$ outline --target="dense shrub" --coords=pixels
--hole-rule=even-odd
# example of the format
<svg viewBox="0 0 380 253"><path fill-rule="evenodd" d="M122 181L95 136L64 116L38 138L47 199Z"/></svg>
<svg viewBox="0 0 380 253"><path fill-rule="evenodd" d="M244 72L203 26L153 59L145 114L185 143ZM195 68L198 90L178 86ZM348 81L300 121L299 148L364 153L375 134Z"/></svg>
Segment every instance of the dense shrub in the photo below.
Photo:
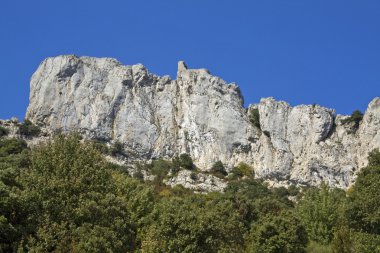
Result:
<svg viewBox="0 0 380 253"><path fill-rule="evenodd" d="M27 144L24 140L20 139L13 138L11 139L4 139L0 140L0 157L8 156L8 155L21 153L23 150L27 148Z"/></svg>
<svg viewBox="0 0 380 253"><path fill-rule="evenodd" d="M351 227L358 231L373 234L380 235L380 163L380 154L379 150L375 150L370 153L368 158L369 164L359 172L355 184L349 194L348 200L349 200L346 212L348 221Z"/></svg>
<svg viewBox="0 0 380 253"><path fill-rule="evenodd" d="M252 231L250 235L252 242L249 248L249 252L256 253L260 253L264 252L269 253L285 252L300 253L305 253L308 239L305 229L299 219L293 213L282 213L278 215L271 215L264 218L257 224L252 224Z"/></svg>
<svg viewBox="0 0 380 253"><path fill-rule="evenodd" d="M335 231L338 229L341 216L344 210L342 209L345 198L345 192L341 190L329 188L327 185L323 184L318 188L312 188L306 191L306 192L302 199L297 206L297 212L306 228L310 239L321 244L327 245L330 244L334 236Z"/></svg>
<svg viewBox="0 0 380 253"><path fill-rule="evenodd" d="M231 202L208 201L203 195L193 196L188 197L163 199L154 209L151 219L153 221L146 231L142 245L143 252L236 252L242 252L244 241L244 235L246 231L239 216L235 211Z"/></svg>
<svg viewBox="0 0 380 253"><path fill-rule="evenodd" d="M110 150L106 144L106 143L103 142L99 140L94 140L90 141L90 142L96 150L97 150L101 153L104 154L109 154L110 152Z"/></svg>
<svg viewBox="0 0 380 253"><path fill-rule="evenodd" d="M349 228L345 226L341 226L334 232L334 237L331 244L331 252L334 253L354 253L352 239L351 232ZM359 252L363 253L365 252L361 250L355 252Z"/></svg>
<svg viewBox="0 0 380 253"><path fill-rule="evenodd" d="M110 147L109 151L112 156L120 155L124 155L123 154L124 147L122 143L118 141L116 141L116 143L115 141L111 147Z"/></svg>
<svg viewBox="0 0 380 253"><path fill-rule="evenodd" d="M173 165L172 164L171 162L161 159L157 159L159 160L155 160L151 163L150 170L151 174L155 176L155 181L161 183L171 170Z"/></svg>
<svg viewBox="0 0 380 253"><path fill-rule="evenodd" d="M331 245L325 245L317 243L313 241L310 241L307 247L306 252L309 253L334 253L332 249ZM336 253L346 253L344 252L336 251L338 252Z"/></svg>
<svg viewBox="0 0 380 253"><path fill-rule="evenodd" d="M300 193L300 189L296 186L293 184L289 186L288 189L289 196L296 196Z"/></svg>
<svg viewBox="0 0 380 253"><path fill-rule="evenodd" d="M210 172L219 177L223 177L227 175L228 174L225 169L223 163L220 161L216 161L218 162L215 162L212 166L210 170Z"/></svg>
<svg viewBox="0 0 380 253"><path fill-rule="evenodd" d="M269 188L263 181L252 179L252 170L247 164L240 164L236 170L240 180L230 180L224 193L196 194L191 190L179 185L172 188L161 183L176 164L183 169L190 164L191 158L185 155L172 162L159 159L147 164L136 164L136 172L133 176L141 180L128 177L127 167L111 164L104 159L101 146L82 140L77 136L58 135L53 140L29 150L24 140L0 138L0 252L265 252L352 253L380 252L379 209L380 153L377 149L370 153L368 166L359 171L356 183L347 193L324 185L299 192L296 187ZM158 182L143 182L142 170L155 175ZM296 194L298 199L295 203L288 198ZM191 177L196 179L197 171L192 170Z"/></svg>
<svg viewBox="0 0 380 253"><path fill-rule="evenodd" d="M185 154L182 154L178 157L173 158L173 165L178 168L179 167L181 167L188 170L192 170L196 167L195 166L193 163L192 159L189 154L183 153Z"/></svg>
<svg viewBox="0 0 380 253"><path fill-rule="evenodd" d="M237 165L239 166L234 167L231 171L230 175L229 176L230 179L239 179L244 177L249 178L254 178L254 172L252 167L245 163L242 162Z"/></svg>
<svg viewBox="0 0 380 253"><path fill-rule="evenodd" d="M38 136L40 132L41 131L39 127L33 124L30 120L26 119L25 119L21 125L19 127L19 133L24 136L29 137L31 137Z"/></svg>
<svg viewBox="0 0 380 253"><path fill-rule="evenodd" d="M363 253L380 253L380 235L378 234L372 234L361 232L352 232L351 238L353 247L354 250L348 253L354 252L354 253L358 252ZM347 250L346 252L342 252L344 253L348 252Z"/></svg>
<svg viewBox="0 0 380 253"><path fill-rule="evenodd" d="M354 127L356 130L359 126L359 125L363 118L363 113L361 111L357 110L355 110L351 115L351 116L343 120L342 121L343 124L346 124L354 122Z"/></svg>
<svg viewBox="0 0 380 253"><path fill-rule="evenodd" d="M43 252L55 251L60 252L104 252L109 251L124 252L132 249L134 244L135 232L125 198L124 193L118 190L107 163L93 146L88 144L82 144L78 138L58 136L53 141L34 149L31 155L31 168L20 173L24 188L23 192L24 198L29 200L36 210L30 214L30 219L36 222L35 232L25 239L30 251Z"/></svg>
<svg viewBox="0 0 380 253"><path fill-rule="evenodd" d="M8 129L4 128L6 127L0 126L0 137L2 137L8 135L9 132Z"/></svg>
<svg viewBox="0 0 380 253"><path fill-rule="evenodd" d="M137 169L133 174L132 176L134 176L132 177L141 181L144 180L144 175L141 170L142 169Z"/></svg>
<svg viewBox="0 0 380 253"><path fill-rule="evenodd" d="M9 139L7 140L0 140L0 252L15 252L18 242L22 239L22 235L30 231L27 229L34 223L28 217L28 211L34 205L31 203L22 198L19 193L23 187L18 178L20 171L29 165L29 153L25 142L17 139Z"/></svg>

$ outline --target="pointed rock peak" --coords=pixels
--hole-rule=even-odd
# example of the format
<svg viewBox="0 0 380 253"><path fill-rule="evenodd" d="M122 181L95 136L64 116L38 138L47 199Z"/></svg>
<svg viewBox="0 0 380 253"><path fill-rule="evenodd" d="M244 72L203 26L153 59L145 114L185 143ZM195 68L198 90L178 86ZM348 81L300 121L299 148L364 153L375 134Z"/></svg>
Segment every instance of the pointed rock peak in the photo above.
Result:
<svg viewBox="0 0 380 253"><path fill-rule="evenodd" d="M380 97L376 97L369 103L368 108L376 107L374 108L376 108L380 107Z"/></svg>
<svg viewBox="0 0 380 253"><path fill-rule="evenodd" d="M371 115L373 114L380 115L380 99L379 97L375 97L369 104L366 110L365 115Z"/></svg>
<svg viewBox="0 0 380 253"><path fill-rule="evenodd" d="M184 61L179 61L178 64L178 72L187 70L188 69Z"/></svg>

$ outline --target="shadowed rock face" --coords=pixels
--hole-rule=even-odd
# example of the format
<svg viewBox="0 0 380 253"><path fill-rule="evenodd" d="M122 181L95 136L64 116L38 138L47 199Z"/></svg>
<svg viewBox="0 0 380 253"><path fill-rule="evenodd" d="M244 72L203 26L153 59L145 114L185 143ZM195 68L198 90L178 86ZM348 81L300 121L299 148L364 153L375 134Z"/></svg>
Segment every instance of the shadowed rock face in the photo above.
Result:
<svg viewBox="0 0 380 253"><path fill-rule="evenodd" d="M370 103L359 129L355 132L350 131L350 126L340 123L345 116L336 116L335 111L316 105L303 105L292 107L287 103L270 98L262 99L259 104L249 106L248 110L243 107L243 98L238 87L210 74L207 69L189 70L183 62L179 62L176 81L167 76L161 77L152 74L142 65L125 66L113 59L103 58L78 57L71 55L45 59L31 78L30 102L26 117L35 123L43 125L48 132L63 131L63 132L80 131L89 138L95 138L107 141L119 141L123 143L129 159L169 158L182 153L189 153L197 165L204 170L209 169L214 162L220 160L230 168L242 162L252 165L258 177L266 178L276 183L292 181L307 184L319 184L322 180L342 188L348 187L353 181L358 168L365 165L368 152L380 146L380 99L376 98ZM259 109L261 130L251 123L248 117L255 108Z"/></svg>

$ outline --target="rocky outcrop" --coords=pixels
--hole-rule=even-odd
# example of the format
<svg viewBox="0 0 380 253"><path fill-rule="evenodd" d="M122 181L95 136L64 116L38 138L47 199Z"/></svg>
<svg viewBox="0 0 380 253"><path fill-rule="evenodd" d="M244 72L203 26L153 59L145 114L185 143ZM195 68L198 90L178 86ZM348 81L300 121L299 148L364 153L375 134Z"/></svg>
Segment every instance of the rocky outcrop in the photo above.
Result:
<svg viewBox="0 0 380 253"><path fill-rule="evenodd" d="M226 187L227 187L227 183L221 179L215 176L202 173L197 173L187 170L181 170L178 174L165 181L165 184L172 186L181 185L186 188L191 189L195 191L200 193L207 192L223 192Z"/></svg>
<svg viewBox="0 0 380 253"><path fill-rule="evenodd" d="M169 76L160 77L152 74L142 65L125 66L113 59L103 58L78 57L70 55L46 59L39 67L31 79L30 102L26 117L35 123L43 126L47 132L64 132L79 131L89 138L94 138L109 142L119 141L123 143L128 160L154 159L159 157L168 158L187 152L201 170L208 170L214 162L221 160L227 168L231 168L241 162L245 162L254 168L256 176L269 180L273 183L292 182L302 184L318 184L323 181L339 187L346 188L352 183L359 168L366 164L368 152L380 146L380 99L376 98L370 104L357 131L348 124L342 124L342 119L348 116L336 116L335 111L316 105L303 105L292 107L287 103L270 98L262 99L259 104L249 106L248 110L243 107L243 98L238 87L234 83L228 84L205 69L188 69L184 62L178 62L177 80L171 80ZM250 122L250 114L257 108L260 116L260 129Z"/></svg>

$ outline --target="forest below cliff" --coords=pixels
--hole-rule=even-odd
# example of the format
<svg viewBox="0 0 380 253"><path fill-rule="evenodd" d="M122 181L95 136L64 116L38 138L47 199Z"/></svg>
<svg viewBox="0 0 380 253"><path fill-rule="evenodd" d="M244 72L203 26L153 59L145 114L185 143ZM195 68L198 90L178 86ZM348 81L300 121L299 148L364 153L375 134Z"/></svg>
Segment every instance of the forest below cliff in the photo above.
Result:
<svg viewBox="0 0 380 253"><path fill-rule="evenodd" d="M156 160L148 164L140 164L157 176L153 180L144 182L139 171L130 176L123 166L112 164L105 159L104 147L95 142L81 140L79 135L59 135L30 149L23 139L8 138L5 130L0 130L0 236L0 252L255 252L259 253L282 252L369 253L380 252L380 153L377 149L370 153L368 166L361 169L355 184L346 191L329 187L323 183L320 187L299 188L293 185L287 188L272 188L245 171L243 164L228 176L221 166L215 165L214 172L222 175L229 184L223 193L198 194L179 185L171 188L162 182L168 173L176 173L180 170L195 170L188 155L170 161ZM118 150L115 146L111 153L116 155Z"/></svg>

